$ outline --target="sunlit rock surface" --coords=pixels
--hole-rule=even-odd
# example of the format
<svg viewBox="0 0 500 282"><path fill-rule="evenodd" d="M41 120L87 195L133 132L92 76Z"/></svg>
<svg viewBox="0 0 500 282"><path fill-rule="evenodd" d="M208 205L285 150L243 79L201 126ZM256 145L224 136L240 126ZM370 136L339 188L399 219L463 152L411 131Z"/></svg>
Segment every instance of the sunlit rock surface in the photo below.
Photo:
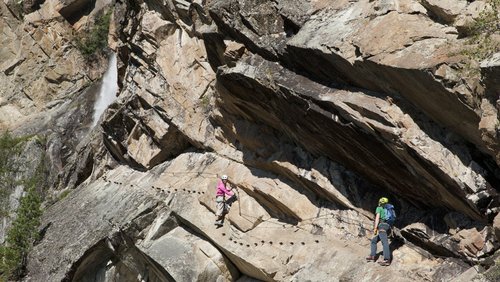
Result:
<svg viewBox="0 0 500 282"><path fill-rule="evenodd" d="M498 132L499 54L480 62L479 78L464 77L459 49L466 43L462 35L467 20L477 18L487 6L484 1L298 1L294 0L258 1L134 0L114 3L109 44L117 54L119 96L103 114L95 128L90 125L98 79L106 67L82 66L83 58L71 43L73 31L82 29L109 1L48 1L25 8L37 10L20 20L2 6L2 43L0 72L0 121L3 128L50 134L48 152L53 175L53 194L62 189L74 190L65 198L47 207L42 220L43 236L29 255L26 281L108 281L141 279L145 281L375 281L469 281L475 277L470 265L487 265L499 248L499 222L500 154ZM388 196L398 212L397 230L392 240L393 264L386 268L364 261L369 251L374 207L381 196ZM216 181L223 173L228 175L240 198L232 207L222 228L215 229L214 198Z"/></svg>

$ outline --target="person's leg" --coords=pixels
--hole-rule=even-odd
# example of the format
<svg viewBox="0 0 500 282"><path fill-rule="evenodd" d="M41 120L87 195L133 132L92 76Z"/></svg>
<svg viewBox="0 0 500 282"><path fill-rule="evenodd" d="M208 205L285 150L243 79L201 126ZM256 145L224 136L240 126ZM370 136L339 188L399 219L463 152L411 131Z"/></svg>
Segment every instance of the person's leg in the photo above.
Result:
<svg viewBox="0 0 500 282"><path fill-rule="evenodd" d="M387 232L389 231L390 227L388 224L384 223L381 225L379 236L382 243L384 260L386 261L390 261L391 260L391 256L389 247L388 236Z"/></svg>
<svg viewBox="0 0 500 282"><path fill-rule="evenodd" d="M215 224L218 225L222 225L223 223L224 204L224 202L223 197L217 196L216 199L216 213L215 211L216 216L216 220Z"/></svg>
<svg viewBox="0 0 500 282"><path fill-rule="evenodd" d="M228 213L230 209L232 204L236 201L237 198L235 194L234 194L225 201L225 207L224 205L226 215Z"/></svg>
<svg viewBox="0 0 500 282"><path fill-rule="evenodd" d="M233 203L237 200L237 198L236 194L234 194L226 200L226 205L230 208Z"/></svg>
<svg viewBox="0 0 500 282"><path fill-rule="evenodd" d="M377 250L377 244L379 240L379 237L380 236L376 235L371 239L371 247L370 254L366 259L368 260L375 261L375 258Z"/></svg>

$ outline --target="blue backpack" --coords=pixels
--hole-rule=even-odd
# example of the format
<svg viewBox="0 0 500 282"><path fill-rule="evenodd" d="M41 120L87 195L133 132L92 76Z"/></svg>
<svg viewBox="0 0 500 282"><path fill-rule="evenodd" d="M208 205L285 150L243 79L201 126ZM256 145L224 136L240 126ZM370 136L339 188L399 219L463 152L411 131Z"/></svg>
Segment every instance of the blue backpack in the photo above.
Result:
<svg viewBox="0 0 500 282"><path fill-rule="evenodd" d="M385 204L383 208L384 208L385 216L385 222L392 226L394 223L396 219L396 214L394 208L395 207L391 204Z"/></svg>

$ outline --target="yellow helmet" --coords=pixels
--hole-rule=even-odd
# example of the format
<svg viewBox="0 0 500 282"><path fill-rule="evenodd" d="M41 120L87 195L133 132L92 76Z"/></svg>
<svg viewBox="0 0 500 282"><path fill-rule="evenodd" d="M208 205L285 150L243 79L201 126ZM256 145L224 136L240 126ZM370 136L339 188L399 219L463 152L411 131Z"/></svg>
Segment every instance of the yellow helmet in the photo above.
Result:
<svg viewBox="0 0 500 282"><path fill-rule="evenodd" d="M384 197L383 197L379 199L379 205L383 205L388 203L389 202L388 198Z"/></svg>

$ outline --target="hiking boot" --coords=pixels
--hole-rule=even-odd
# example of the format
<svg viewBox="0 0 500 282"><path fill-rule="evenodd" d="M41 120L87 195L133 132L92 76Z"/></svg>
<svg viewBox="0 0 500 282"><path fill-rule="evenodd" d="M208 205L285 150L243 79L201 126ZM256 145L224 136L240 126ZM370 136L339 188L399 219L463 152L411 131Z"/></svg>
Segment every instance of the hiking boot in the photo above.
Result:
<svg viewBox="0 0 500 282"><path fill-rule="evenodd" d="M375 262L376 261L376 257L374 256L369 256L367 257L366 258L367 262L371 262L369 261Z"/></svg>
<svg viewBox="0 0 500 282"><path fill-rule="evenodd" d="M220 221L216 221L214 224L218 227L222 227L223 225L224 224Z"/></svg>
<svg viewBox="0 0 500 282"><path fill-rule="evenodd" d="M378 263L382 266L390 266L391 262L390 260L384 260Z"/></svg>

